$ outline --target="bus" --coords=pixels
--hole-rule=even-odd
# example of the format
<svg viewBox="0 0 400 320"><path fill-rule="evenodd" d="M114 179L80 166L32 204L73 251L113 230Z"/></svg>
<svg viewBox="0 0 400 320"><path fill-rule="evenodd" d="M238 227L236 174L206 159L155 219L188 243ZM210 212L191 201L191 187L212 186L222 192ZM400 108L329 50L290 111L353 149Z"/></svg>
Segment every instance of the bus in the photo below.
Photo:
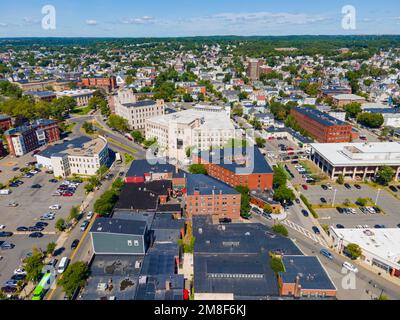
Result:
<svg viewBox="0 0 400 320"><path fill-rule="evenodd" d="M47 291L50 287L51 281L51 273L46 273L43 277L39 283L36 287L34 291L32 300L42 300Z"/></svg>

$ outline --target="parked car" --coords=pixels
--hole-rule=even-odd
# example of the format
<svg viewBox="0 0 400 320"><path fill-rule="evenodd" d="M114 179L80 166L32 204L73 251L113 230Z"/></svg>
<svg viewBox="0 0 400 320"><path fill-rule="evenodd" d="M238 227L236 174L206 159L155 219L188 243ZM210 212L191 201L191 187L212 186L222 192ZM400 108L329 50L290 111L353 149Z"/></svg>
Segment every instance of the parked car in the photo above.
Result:
<svg viewBox="0 0 400 320"><path fill-rule="evenodd" d="M24 268L19 268L15 270L14 271L14 275L27 275L27 273Z"/></svg>
<svg viewBox="0 0 400 320"><path fill-rule="evenodd" d="M4 250L10 250L14 248L15 246L14 244L6 242L3 242L0 246L1 249Z"/></svg>
<svg viewBox="0 0 400 320"><path fill-rule="evenodd" d="M358 272L358 268L355 267L355 266L348 262L344 262L342 265L343 267L352 272L356 273Z"/></svg>
<svg viewBox="0 0 400 320"><path fill-rule="evenodd" d="M337 207L336 210L341 214L345 213L344 212L344 209L340 207Z"/></svg>
<svg viewBox="0 0 400 320"><path fill-rule="evenodd" d="M302 210L302 213L304 217L309 217L309 214L307 210Z"/></svg>
<svg viewBox="0 0 400 320"><path fill-rule="evenodd" d="M344 187L347 189L351 189L351 188L350 184L346 183L345 182Z"/></svg>
<svg viewBox="0 0 400 320"><path fill-rule="evenodd" d="M50 179L49 182L52 183L58 183L58 180L54 179Z"/></svg>
<svg viewBox="0 0 400 320"><path fill-rule="evenodd" d="M321 203L326 204L327 202L327 200L323 197L320 198Z"/></svg>
<svg viewBox="0 0 400 320"><path fill-rule="evenodd" d="M60 210L61 209L61 205L57 204L53 205L52 205L48 208L51 210Z"/></svg>
<svg viewBox="0 0 400 320"><path fill-rule="evenodd" d="M336 227L338 229L344 229L345 227L341 224L337 224Z"/></svg>
<svg viewBox="0 0 400 320"><path fill-rule="evenodd" d="M39 189L43 187L39 184L35 184L30 187L34 189Z"/></svg>
<svg viewBox="0 0 400 320"><path fill-rule="evenodd" d="M362 188L359 184L355 184L354 187L359 190Z"/></svg>
<svg viewBox="0 0 400 320"><path fill-rule="evenodd" d="M86 217L86 220L89 221L91 220L94 214L92 211L89 211ZM261 211L257 209L259 212L255 211L257 213L261 214Z"/></svg>
<svg viewBox="0 0 400 320"><path fill-rule="evenodd" d="M320 252L320 254L331 260L335 259L334 258L332 254L326 249L321 249Z"/></svg>
<svg viewBox="0 0 400 320"><path fill-rule="evenodd" d="M22 281L26 279L26 275L22 275L23 274L19 275L13 275L11 278L11 280Z"/></svg>
<svg viewBox="0 0 400 320"><path fill-rule="evenodd" d="M36 223L35 226L40 228L44 228L48 226L48 223L41 221L40 221Z"/></svg>
<svg viewBox="0 0 400 320"><path fill-rule="evenodd" d="M8 207L17 207L19 204L16 202L10 202L9 204L8 202Z"/></svg>
<svg viewBox="0 0 400 320"><path fill-rule="evenodd" d="M85 221L81 224L80 229L82 232L85 231L89 224L89 221Z"/></svg>
<svg viewBox="0 0 400 320"><path fill-rule="evenodd" d="M328 183L326 186L328 190L333 190L333 189L332 185Z"/></svg>
<svg viewBox="0 0 400 320"><path fill-rule="evenodd" d="M42 238L43 236L44 235L40 232L36 232L32 233L28 236L31 238Z"/></svg>
<svg viewBox="0 0 400 320"><path fill-rule="evenodd" d="M28 230L28 228L23 226L19 227L16 229L18 232L27 232Z"/></svg>
<svg viewBox="0 0 400 320"><path fill-rule="evenodd" d="M394 186L389 186L389 189L393 192L398 192L397 188Z"/></svg>
<svg viewBox="0 0 400 320"><path fill-rule="evenodd" d="M313 225L312 229L315 234L319 235L320 233L320 231L318 227L314 226Z"/></svg>
<svg viewBox="0 0 400 320"><path fill-rule="evenodd" d="M308 190L308 186L306 185L302 185L302 186L304 190Z"/></svg>
<svg viewBox="0 0 400 320"><path fill-rule="evenodd" d="M11 232L2 231L1 233L0 231L0 238L9 237L13 236L13 233Z"/></svg>
<svg viewBox="0 0 400 320"><path fill-rule="evenodd" d="M8 286L3 286L5 287L1 287L0 291L4 292L5 293L14 293L18 290L17 289L16 287Z"/></svg>
<svg viewBox="0 0 400 320"><path fill-rule="evenodd" d="M79 244L79 240L77 239L76 239L72 242L71 247L72 251L73 250L77 248Z"/></svg>

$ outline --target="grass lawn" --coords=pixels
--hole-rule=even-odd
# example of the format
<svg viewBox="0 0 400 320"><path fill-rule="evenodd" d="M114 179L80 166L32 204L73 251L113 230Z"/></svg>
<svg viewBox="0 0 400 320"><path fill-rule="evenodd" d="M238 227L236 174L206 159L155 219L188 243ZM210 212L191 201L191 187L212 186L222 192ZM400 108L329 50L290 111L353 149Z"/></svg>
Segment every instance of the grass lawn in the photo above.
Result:
<svg viewBox="0 0 400 320"><path fill-rule="evenodd" d="M83 115L81 116L89 114L90 110L91 111L93 110L88 106L84 106L86 107L75 108L72 112L73 114L78 115Z"/></svg>

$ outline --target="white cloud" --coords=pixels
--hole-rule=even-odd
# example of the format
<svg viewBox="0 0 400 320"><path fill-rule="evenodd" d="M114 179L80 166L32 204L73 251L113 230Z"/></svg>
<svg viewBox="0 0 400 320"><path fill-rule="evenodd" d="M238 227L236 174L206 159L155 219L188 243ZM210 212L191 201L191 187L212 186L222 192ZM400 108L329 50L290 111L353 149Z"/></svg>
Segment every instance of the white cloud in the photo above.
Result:
<svg viewBox="0 0 400 320"><path fill-rule="evenodd" d="M140 25L147 24L151 24L155 23L155 19L153 17L149 16L141 16L143 17L128 18L124 18L120 21L124 24L136 24Z"/></svg>
<svg viewBox="0 0 400 320"><path fill-rule="evenodd" d="M95 20L91 19L87 20L86 19L86 24L89 25L94 26L98 24L99 23Z"/></svg>
<svg viewBox="0 0 400 320"><path fill-rule="evenodd" d="M9 25L6 23L0 23L0 27L6 27Z"/></svg>
<svg viewBox="0 0 400 320"><path fill-rule="evenodd" d="M24 23L28 25L40 24L41 22L41 20L39 19L37 19L29 17L24 17L23 20Z"/></svg>

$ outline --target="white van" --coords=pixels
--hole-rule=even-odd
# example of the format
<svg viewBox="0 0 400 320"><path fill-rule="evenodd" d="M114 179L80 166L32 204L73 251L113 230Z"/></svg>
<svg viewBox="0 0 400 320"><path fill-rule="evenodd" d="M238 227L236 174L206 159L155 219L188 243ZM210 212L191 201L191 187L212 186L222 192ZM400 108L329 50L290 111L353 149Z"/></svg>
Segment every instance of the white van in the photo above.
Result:
<svg viewBox="0 0 400 320"><path fill-rule="evenodd" d="M69 263L69 259L67 257L63 257L60 262L58 268L58 273L61 274L65 271Z"/></svg>
<svg viewBox="0 0 400 320"><path fill-rule="evenodd" d="M9 195L11 192L11 190L7 189L3 189L1 190L0 191L0 195Z"/></svg>

